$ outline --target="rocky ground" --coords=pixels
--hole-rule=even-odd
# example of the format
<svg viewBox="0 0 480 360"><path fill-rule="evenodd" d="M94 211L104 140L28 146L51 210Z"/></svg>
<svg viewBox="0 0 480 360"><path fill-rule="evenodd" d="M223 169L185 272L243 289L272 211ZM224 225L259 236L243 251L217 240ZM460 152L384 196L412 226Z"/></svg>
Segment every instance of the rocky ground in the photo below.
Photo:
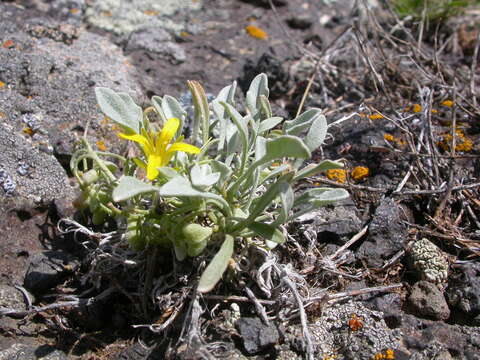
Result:
<svg viewBox="0 0 480 360"><path fill-rule="evenodd" d="M425 17L399 19L389 7L376 1L256 0L171 0L153 1L86 0L0 1L0 290L0 359L197 359L222 357L234 359L438 359L480 359L480 239L479 158L479 7L440 22ZM270 254L252 253L226 283L199 301L190 301L188 285L178 276L147 307L126 275L135 269L103 269L102 277L91 274L100 258L88 238L62 233L59 219L80 219L72 204L77 190L69 169L70 155L90 120L89 141L98 147L124 152L111 126L99 112L94 95L95 85L129 93L143 107L154 94L187 98L186 80L199 80L211 95L236 79L243 90L260 71L268 74L275 115L293 118L299 107L322 107L330 123L337 122L317 159L345 159L346 170L309 179L302 188L324 184L348 189L352 199L334 207L326 207L290 225L291 240ZM179 264L175 274L192 275L192 263ZM263 265L276 263L283 273L267 275ZM169 282L166 272L158 271L156 280ZM265 283L270 280L289 289L281 291ZM172 264L159 254L161 264Z"/></svg>

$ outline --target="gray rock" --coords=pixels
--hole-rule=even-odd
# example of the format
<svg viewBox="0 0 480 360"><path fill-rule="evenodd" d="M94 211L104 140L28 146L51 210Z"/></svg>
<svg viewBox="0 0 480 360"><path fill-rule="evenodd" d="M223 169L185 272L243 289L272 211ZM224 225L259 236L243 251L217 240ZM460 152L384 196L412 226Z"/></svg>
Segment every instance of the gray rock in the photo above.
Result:
<svg viewBox="0 0 480 360"><path fill-rule="evenodd" d="M279 342L279 333L277 329L274 325L266 325L258 318L240 318L235 325L239 332L242 338L244 347L248 354L253 355L265 350Z"/></svg>
<svg viewBox="0 0 480 360"><path fill-rule="evenodd" d="M63 352L52 347L48 345L39 346L39 347L32 346L16 343L9 348L0 352L0 360L68 360L67 356Z"/></svg>
<svg viewBox="0 0 480 360"><path fill-rule="evenodd" d="M172 42L172 37L165 29L158 27L149 27L133 32L129 38L126 47L127 52L142 50L158 54L168 59L173 64L177 64L186 61L186 54L184 49L178 44Z"/></svg>
<svg viewBox="0 0 480 360"><path fill-rule="evenodd" d="M24 283L25 287L30 290L35 294L44 292L54 287L60 283L80 265L68 254L62 251L46 251L35 255L31 259L29 267L25 276Z"/></svg>
<svg viewBox="0 0 480 360"><path fill-rule="evenodd" d="M27 137L33 146L48 153L53 153L68 166L69 156L72 152L75 144L83 133L87 120L91 120L89 139L92 144L101 139L109 149L120 146L117 138L110 124L99 123L104 118L97 106L93 86L103 86L128 93L138 100L142 92L134 79L134 72L120 48L101 36L88 32L82 28L74 28L68 35L62 24L49 19L40 31L34 21L30 20L27 12L22 12L8 4L0 3L0 32L4 38L13 38L17 46L8 49L0 48L1 77L6 86L0 90L0 111L5 114L3 121L12 126L11 130L20 135L27 125L31 131ZM30 33L26 32L25 28L18 25L27 22ZM69 44L57 40L65 39ZM39 31L32 32L32 26ZM68 25L71 30L73 25Z"/></svg>
<svg viewBox="0 0 480 360"><path fill-rule="evenodd" d="M450 277L446 293L447 299L450 306L466 314L472 319L480 315L480 263L466 263L458 266Z"/></svg>
<svg viewBox="0 0 480 360"><path fill-rule="evenodd" d="M28 140L22 137L6 124L0 122L0 161L0 210L15 209L29 209L48 204L58 197L73 198L73 188L69 185L67 174L54 157L43 153L32 147Z"/></svg>
<svg viewBox="0 0 480 360"><path fill-rule="evenodd" d="M7 285L0 285L0 308L11 309L17 311L23 311L27 310L27 303L22 292L13 286ZM29 295L32 302L34 301L32 296Z"/></svg>
<svg viewBox="0 0 480 360"><path fill-rule="evenodd" d="M413 312L420 316L430 318L437 320L444 320L448 319L450 315L450 311L442 292L440 290L435 284L423 280L416 283L412 288L411 293L408 299L408 302Z"/></svg>
<svg viewBox="0 0 480 360"><path fill-rule="evenodd" d="M381 267L383 263L397 252L403 249L407 238L407 227L402 222L402 209L397 205L393 199L386 198L381 200L380 204L377 208L370 224L367 238L358 249L357 256L367 262L369 266L377 267Z"/></svg>

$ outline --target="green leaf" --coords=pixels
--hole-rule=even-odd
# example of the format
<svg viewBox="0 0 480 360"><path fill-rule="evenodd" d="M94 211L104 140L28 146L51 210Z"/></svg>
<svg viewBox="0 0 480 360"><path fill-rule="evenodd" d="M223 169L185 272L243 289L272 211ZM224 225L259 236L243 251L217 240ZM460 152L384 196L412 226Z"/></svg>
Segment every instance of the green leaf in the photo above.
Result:
<svg viewBox="0 0 480 360"><path fill-rule="evenodd" d="M199 283L197 290L201 293L206 293L212 290L221 278L223 274L227 268L231 258L233 254L234 246L234 238L230 235L225 235L225 239L219 250L212 260L203 273L200 278Z"/></svg>
<svg viewBox="0 0 480 360"><path fill-rule="evenodd" d="M147 183L141 181L134 177L130 176L123 176L119 181L119 183L113 191L112 196L113 201L117 202L126 200L137 195L144 193L153 192L158 190L158 188Z"/></svg>
<svg viewBox="0 0 480 360"><path fill-rule="evenodd" d="M266 240L281 244L285 242L285 238L282 233L277 227L267 224L259 222L253 222L248 225L248 229L249 229L259 236Z"/></svg>
<svg viewBox="0 0 480 360"><path fill-rule="evenodd" d="M162 186L158 191L160 196L169 197L188 197L209 199L218 204L222 208L229 214L231 213L230 207L226 201L220 196L216 194L202 191L195 189L189 181L183 177L179 176L172 179Z"/></svg>
<svg viewBox="0 0 480 360"><path fill-rule="evenodd" d="M256 139L255 150L255 160L257 161L263 158L266 154L266 140L264 137L260 136L259 135Z"/></svg>
<svg viewBox="0 0 480 360"><path fill-rule="evenodd" d="M321 114L316 117L311 126L304 140L305 143L311 152L312 152L322 145L326 136L328 127L325 115Z"/></svg>
<svg viewBox="0 0 480 360"><path fill-rule="evenodd" d="M343 168L344 164L338 161L325 160L317 164L311 164L304 167L303 169L299 170L293 180L295 182L301 179L306 178L331 169L338 169Z"/></svg>
<svg viewBox="0 0 480 360"><path fill-rule="evenodd" d="M283 118L279 117L270 117L260 122L258 132L259 133L261 134L268 131L272 129L282 122L283 120Z"/></svg>
<svg viewBox="0 0 480 360"><path fill-rule="evenodd" d="M292 135L298 135L309 128L314 121L320 116L322 115L321 110L316 108L313 108L306 111L293 120L287 121L284 122L283 131L285 134Z"/></svg>
<svg viewBox="0 0 480 360"><path fill-rule="evenodd" d="M135 104L131 97L125 93L117 93L108 88L102 87L96 87L95 92L97 101L103 113L119 125L131 132L138 134L141 128L143 119L143 113L141 107Z"/></svg>
<svg viewBox="0 0 480 360"><path fill-rule="evenodd" d="M246 99L247 107L253 117L260 109L260 96L264 95L267 99L269 95L268 82L267 75L263 73L256 76L252 81L246 95Z"/></svg>

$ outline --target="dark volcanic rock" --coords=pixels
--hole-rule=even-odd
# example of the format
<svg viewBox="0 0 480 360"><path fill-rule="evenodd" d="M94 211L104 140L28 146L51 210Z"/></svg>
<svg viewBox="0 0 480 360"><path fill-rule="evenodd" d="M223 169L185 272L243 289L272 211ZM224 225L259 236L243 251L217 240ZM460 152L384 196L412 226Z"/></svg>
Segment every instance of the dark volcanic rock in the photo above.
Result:
<svg viewBox="0 0 480 360"><path fill-rule="evenodd" d="M380 268L383 264L384 260L388 259L397 252L403 249L407 236L407 227L402 222L402 209L397 205L393 199L385 198L380 203L376 210L369 228L367 239L358 249L357 256L367 262L371 266Z"/></svg>
<svg viewBox="0 0 480 360"><path fill-rule="evenodd" d="M478 321L475 325L480 325L480 264L476 263L466 263L457 267L454 272L450 275L448 287L446 291L447 301L453 309L458 310L468 316L469 319Z"/></svg>
<svg viewBox="0 0 480 360"><path fill-rule="evenodd" d="M245 349L248 354L253 355L265 350L279 342L279 333L277 329L274 325L266 325L258 318L240 318L235 325L243 339L243 344Z"/></svg>
<svg viewBox="0 0 480 360"><path fill-rule="evenodd" d="M436 285L426 281L418 281L413 287L410 295L408 299L409 304L414 313L424 317L426 317L438 320L444 320L448 319L450 315L450 311L442 292L440 290Z"/></svg>
<svg viewBox="0 0 480 360"><path fill-rule="evenodd" d="M42 293L54 287L63 281L66 277L69 274L78 267L78 263L71 256L64 252L60 251L46 251L32 257L29 267L25 276L24 285L34 293Z"/></svg>

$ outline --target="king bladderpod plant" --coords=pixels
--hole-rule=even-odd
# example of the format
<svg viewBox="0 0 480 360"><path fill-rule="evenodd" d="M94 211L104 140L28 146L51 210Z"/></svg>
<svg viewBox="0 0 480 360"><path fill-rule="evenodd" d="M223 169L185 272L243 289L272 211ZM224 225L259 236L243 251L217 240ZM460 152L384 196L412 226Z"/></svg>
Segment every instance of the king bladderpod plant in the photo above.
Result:
<svg viewBox="0 0 480 360"><path fill-rule="evenodd" d="M293 186L296 182L324 171L343 167L341 163L327 160L316 164L302 165L323 142L328 128L326 120L320 109L310 109L290 121L272 115L266 74L260 74L252 82L246 95L246 114L241 114L237 109L234 98L236 83L222 89L214 100L209 103L201 85L195 81L188 82L193 101L194 113L193 119L187 119L187 113L176 99L167 95L163 97L153 96L152 106L142 111L127 94L118 93L106 88L96 88L97 101L104 114L122 128L119 138L130 141L138 147L137 154L127 158L113 153L95 151L84 139L82 148L73 155L71 167L83 191L79 206L89 207L96 225L108 217L117 219L133 249L141 250L147 246L159 246L173 248L178 259L200 255L206 248L219 249L201 276L198 288L200 292L209 292L221 278L236 248L253 244L272 248L285 241L284 223L319 207L349 197L344 189L312 188L296 196ZM189 126L191 135L186 141L182 135L184 126ZM159 120L155 124L149 120L152 114ZM259 245L258 239L264 239L264 245Z"/></svg>

